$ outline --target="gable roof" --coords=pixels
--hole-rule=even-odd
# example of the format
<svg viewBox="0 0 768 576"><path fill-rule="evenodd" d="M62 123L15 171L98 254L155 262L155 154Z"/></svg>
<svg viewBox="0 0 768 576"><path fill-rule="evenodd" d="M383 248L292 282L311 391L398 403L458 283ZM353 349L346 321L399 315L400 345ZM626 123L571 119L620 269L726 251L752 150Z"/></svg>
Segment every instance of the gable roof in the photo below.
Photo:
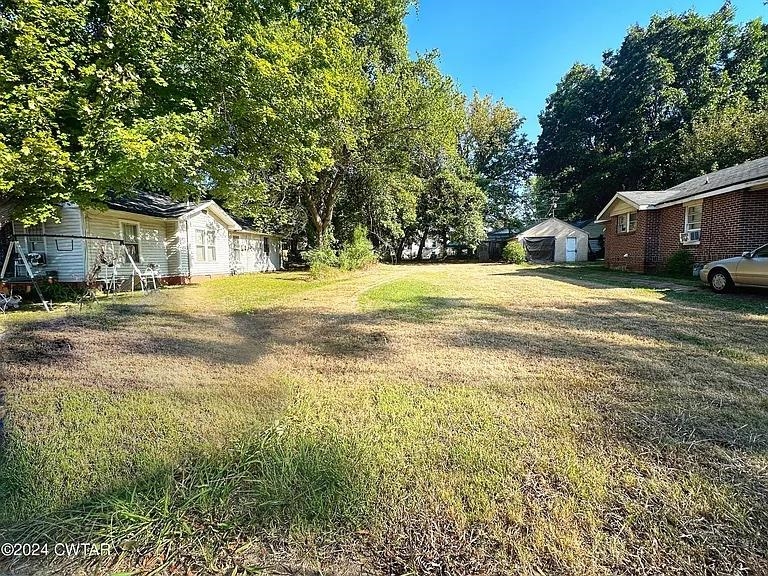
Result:
<svg viewBox="0 0 768 576"><path fill-rule="evenodd" d="M723 194L731 191L744 189L757 185L768 185L768 157L765 157L746 162L688 180L664 191L624 191L616 193L596 218L595 222L602 222L606 220L611 208L618 199L640 210L651 210L682 203L702 197Z"/></svg>
<svg viewBox="0 0 768 576"><path fill-rule="evenodd" d="M279 235L265 233L254 227L252 221L236 218L231 215L214 201L210 200L195 203L191 202L179 202L164 194L142 191L129 196L111 198L105 202L106 206L114 210L153 217L173 219L187 218L202 211L209 211L226 224L228 230L249 232L267 236L279 237Z"/></svg>
<svg viewBox="0 0 768 576"><path fill-rule="evenodd" d="M530 232L548 223L555 224L566 228L581 235L589 236L584 230L583 230L573 225L559 219L555 217L550 217L539 222L523 231L518 234L518 236L525 236Z"/></svg>
<svg viewBox="0 0 768 576"><path fill-rule="evenodd" d="M106 206L112 209L131 213L163 218L177 218L186 214L202 204L201 203L179 202L166 195L150 192L138 192L129 196L113 197L105 201Z"/></svg>

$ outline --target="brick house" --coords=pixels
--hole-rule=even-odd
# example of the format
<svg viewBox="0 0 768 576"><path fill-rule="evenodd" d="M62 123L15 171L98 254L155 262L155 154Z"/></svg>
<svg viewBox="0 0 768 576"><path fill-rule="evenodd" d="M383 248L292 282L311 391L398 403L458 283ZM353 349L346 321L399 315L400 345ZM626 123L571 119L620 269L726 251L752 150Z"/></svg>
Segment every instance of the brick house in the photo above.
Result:
<svg viewBox="0 0 768 576"><path fill-rule="evenodd" d="M623 191L616 194L598 216L596 222L605 222L605 261L607 266L639 272L651 272L662 269L673 254L681 250L690 251L696 264L734 256L768 243L768 157L764 157L689 180L664 191Z"/></svg>

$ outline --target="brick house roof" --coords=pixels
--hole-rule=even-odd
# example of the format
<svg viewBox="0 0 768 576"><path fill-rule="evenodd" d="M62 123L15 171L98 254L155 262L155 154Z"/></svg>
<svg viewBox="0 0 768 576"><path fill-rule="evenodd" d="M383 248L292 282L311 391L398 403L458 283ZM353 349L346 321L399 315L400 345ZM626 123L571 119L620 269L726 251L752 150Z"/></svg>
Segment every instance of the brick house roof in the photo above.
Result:
<svg viewBox="0 0 768 576"><path fill-rule="evenodd" d="M683 199L700 194L710 192L740 184L747 184L757 180L768 178L768 157L763 157L688 180L664 192L669 195L661 202L665 203Z"/></svg>
<svg viewBox="0 0 768 576"><path fill-rule="evenodd" d="M676 204L704 195L716 195L739 189L744 189L757 184L768 185L768 157L763 157L691 179L662 191L623 191L616 193L610 201L596 218L597 222L604 222L612 206L618 199L634 206L639 210L651 210Z"/></svg>

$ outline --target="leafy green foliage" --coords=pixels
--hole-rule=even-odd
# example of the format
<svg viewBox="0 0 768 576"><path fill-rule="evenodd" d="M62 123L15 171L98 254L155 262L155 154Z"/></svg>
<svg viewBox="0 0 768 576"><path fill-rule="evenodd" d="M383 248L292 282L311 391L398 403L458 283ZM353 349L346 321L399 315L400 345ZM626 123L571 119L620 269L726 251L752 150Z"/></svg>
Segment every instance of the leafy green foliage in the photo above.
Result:
<svg viewBox="0 0 768 576"><path fill-rule="evenodd" d="M517 240L510 240L505 245L502 251L502 258L506 263L519 264L524 263L526 259L525 251L522 245Z"/></svg>
<svg viewBox="0 0 768 576"><path fill-rule="evenodd" d="M361 269L371 265L376 262L378 258L368 237L368 230L363 226L357 226L354 231L352 239L341 251L339 255L339 265L342 270L348 271Z"/></svg>
<svg viewBox="0 0 768 576"><path fill-rule="evenodd" d="M467 122L459 142L460 153L476 176L478 186L485 192L487 199L486 222L491 228L513 228L520 225L525 218L522 203L522 197L532 175L534 159L533 145L521 131L524 119L502 101L494 102L490 96L481 97L476 91L467 106Z"/></svg>
<svg viewBox="0 0 768 576"><path fill-rule="evenodd" d="M665 270L666 273L673 276L686 277L691 277L693 272L694 260L693 255L688 250L681 249L674 253L669 259L666 265Z"/></svg>
<svg viewBox="0 0 768 576"><path fill-rule="evenodd" d="M729 3L709 17L690 12L653 17L647 27L632 27L618 50L605 52L602 69L576 64L561 81L540 116L542 131L537 146L540 199L559 197L558 217L593 217L617 190L666 189L676 183L716 169L768 154L765 111L768 100L768 27L758 19L741 26L735 24L733 9Z"/></svg>
<svg viewBox="0 0 768 576"><path fill-rule="evenodd" d="M329 273L334 269L339 267L339 258L333 249L329 244L325 243L309 250L305 254L305 259L309 264L312 275L316 277L320 277Z"/></svg>

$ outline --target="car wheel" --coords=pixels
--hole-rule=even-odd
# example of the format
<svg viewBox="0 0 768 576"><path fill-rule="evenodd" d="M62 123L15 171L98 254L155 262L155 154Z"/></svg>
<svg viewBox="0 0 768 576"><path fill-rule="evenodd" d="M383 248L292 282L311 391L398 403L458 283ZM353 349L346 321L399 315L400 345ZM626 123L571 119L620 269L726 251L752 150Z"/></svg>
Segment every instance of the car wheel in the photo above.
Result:
<svg viewBox="0 0 768 576"><path fill-rule="evenodd" d="M723 269L715 269L710 273L709 282L713 290L718 293L723 293L733 289L733 282L728 272Z"/></svg>

